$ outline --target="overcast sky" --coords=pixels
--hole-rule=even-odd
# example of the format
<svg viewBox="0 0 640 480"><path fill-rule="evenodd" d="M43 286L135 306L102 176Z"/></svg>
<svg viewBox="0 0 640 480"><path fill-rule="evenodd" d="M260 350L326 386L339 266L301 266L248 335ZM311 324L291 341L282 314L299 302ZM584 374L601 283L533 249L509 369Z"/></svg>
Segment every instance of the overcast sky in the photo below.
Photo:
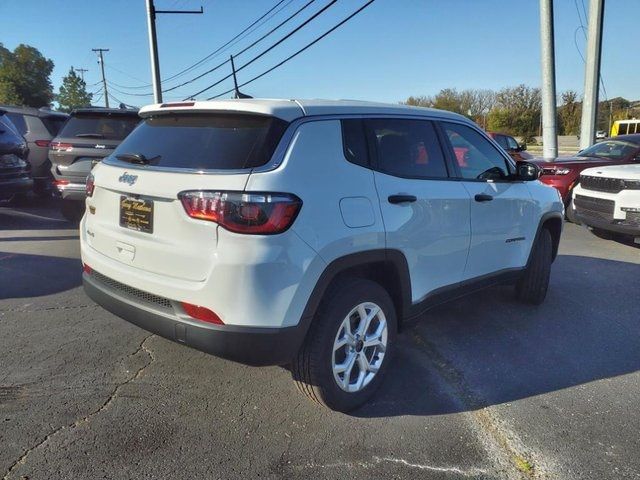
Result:
<svg viewBox="0 0 640 480"><path fill-rule="evenodd" d="M444 87L497 89L522 83L540 86L539 1L533 0L377 0L358 16L287 64L242 89L255 97L342 98L397 102L411 95L432 95ZM114 85L111 93L121 101L139 106L152 101L151 97L128 95L150 92L149 50L144 0L0 0L0 16L3 20L0 41L11 50L20 43L31 44L56 63L52 79L56 90L70 66L90 69L85 78L93 92L99 89L100 69L91 48L110 48L105 58L107 80ZM205 15L159 15L157 24L162 78L168 78L214 51L279 2L269 0L156 0L156 9L196 9L204 5ZM637 34L640 0L609 0L606 5L603 50L602 73L607 96L640 99L640 69ZM583 5L588 12L589 0L555 0L557 85L558 92L570 89L583 92L584 65L578 50L584 52L585 38L580 27L579 14L585 24ZM366 0L341 0L277 48L237 74L241 82L258 75L317 37L363 4ZM244 48L310 0L285 0L278 7L275 14L246 37L193 71L164 84L165 89L192 78ZM274 34L237 58L237 66L244 64L331 1L317 0ZM183 99L230 73L227 65L204 78L166 94L166 99ZM226 91L232 84L229 79L198 97L203 98Z"/></svg>

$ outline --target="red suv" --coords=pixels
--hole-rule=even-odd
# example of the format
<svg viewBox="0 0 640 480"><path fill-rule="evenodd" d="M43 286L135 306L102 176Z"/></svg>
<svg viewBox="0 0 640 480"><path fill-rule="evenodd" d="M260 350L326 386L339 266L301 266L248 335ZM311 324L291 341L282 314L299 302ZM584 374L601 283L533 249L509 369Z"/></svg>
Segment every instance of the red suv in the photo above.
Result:
<svg viewBox="0 0 640 480"><path fill-rule="evenodd" d="M540 178L542 182L558 189L567 208L571 200L571 192L579 180L580 173L586 168L627 163L640 162L640 134L618 136L611 140L602 141L582 150L574 157L558 157L554 161L532 160L542 168L543 172Z"/></svg>

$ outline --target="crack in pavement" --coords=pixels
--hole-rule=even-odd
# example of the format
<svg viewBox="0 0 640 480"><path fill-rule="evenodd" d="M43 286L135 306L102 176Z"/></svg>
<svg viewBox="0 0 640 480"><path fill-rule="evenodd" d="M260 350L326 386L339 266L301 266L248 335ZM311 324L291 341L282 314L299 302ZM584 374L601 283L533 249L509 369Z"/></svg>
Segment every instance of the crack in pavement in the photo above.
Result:
<svg viewBox="0 0 640 480"><path fill-rule="evenodd" d="M440 375L454 391L459 400L468 411L464 413L472 420L471 425L478 433L481 440L487 449L495 458L501 466L507 468L505 474L514 479L542 479L550 477L551 468L548 460L543 461L540 455L533 453L530 448L526 447L520 438L504 424L491 409L467 383L462 372L455 368L450 361L443 356L434 345L419 334L414 330L411 336L422 352L428 356ZM535 458L535 462L530 459Z"/></svg>
<svg viewBox="0 0 640 480"><path fill-rule="evenodd" d="M95 304L88 305L64 306L55 306L39 308L32 310L24 310L24 308L30 306L17 307L1 310L0 309L0 314L9 313L17 313L15 312L24 313L34 313L46 311L71 310L78 309L91 308L95 308L99 307Z"/></svg>
<svg viewBox="0 0 640 480"><path fill-rule="evenodd" d="M422 464L413 463L401 458L373 456L370 462L361 461L349 462L339 462L326 464L308 463L304 465L296 465L291 467L300 470L305 469L348 468L354 468L371 469L383 463L391 463L400 465L407 468L413 469L424 470L441 473L450 473L459 476L476 478L488 474L487 470L479 468L462 469L457 467L444 467Z"/></svg>
<svg viewBox="0 0 640 480"><path fill-rule="evenodd" d="M139 378L147 367L154 363L156 359L153 352L144 344L155 335L152 334L145 337L135 351L125 358L134 357L141 352L145 352L150 359L131 376L126 380L116 385L109 396L101 406L80 419L70 424L61 426L55 429L36 444L24 451L22 455L11 465L6 473L1 480L9 480L10 475L18 468L25 464L30 454L36 450L44 446L54 437L60 433L67 430L73 430L84 424L87 424L92 418L106 410L116 399L121 388L134 381Z"/></svg>

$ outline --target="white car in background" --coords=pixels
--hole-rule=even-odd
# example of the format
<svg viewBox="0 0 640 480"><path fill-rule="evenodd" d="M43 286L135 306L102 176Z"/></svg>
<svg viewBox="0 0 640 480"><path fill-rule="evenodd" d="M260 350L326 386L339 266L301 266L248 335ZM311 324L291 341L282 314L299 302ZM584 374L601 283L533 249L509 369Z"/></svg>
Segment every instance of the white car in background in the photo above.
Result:
<svg viewBox="0 0 640 480"><path fill-rule="evenodd" d="M573 197L573 203L577 219L584 224L595 229L630 235L636 237L636 242L640 241L640 164L588 168L583 171L580 177L580 183L574 188Z"/></svg>

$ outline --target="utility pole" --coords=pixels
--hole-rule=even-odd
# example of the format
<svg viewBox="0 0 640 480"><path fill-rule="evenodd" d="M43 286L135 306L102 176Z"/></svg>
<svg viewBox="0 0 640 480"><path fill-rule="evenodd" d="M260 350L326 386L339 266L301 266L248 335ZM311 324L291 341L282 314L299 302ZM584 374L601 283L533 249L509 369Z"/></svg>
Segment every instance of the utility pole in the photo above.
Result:
<svg viewBox="0 0 640 480"><path fill-rule="evenodd" d="M82 81L84 81L84 73L89 71L88 69L80 68L74 68L75 71L80 73Z"/></svg>
<svg viewBox="0 0 640 480"><path fill-rule="evenodd" d="M186 10L182 11L168 10L156 10L154 4L154 0L146 0L147 16L151 64L152 82L155 103L162 103L162 93L158 52L156 29L156 14L203 14L203 9L201 5L200 10Z"/></svg>
<svg viewBox="0 0 640 480"><path fill-rule="evenodd" d="M109 99L106 79L105 75L104 66L103 52L108 52L110 49L96 48L91 51L98 52L99 58L99 62L101 66L102 79L104 92L105 104L106 107L109 108Z"/></svg>
<svg viewBox="0 0 640 480"><path fill-rule="evenodd" d="M584 149L595 143L595 136L597 125L597 114L599 90L601 55L604 6L604 0L590 0L589 10L588 31L585 71L585 82L581 126L580 149Z"/></svg>
<svg viewBox="0 0 640 480"><path fill-rule="evenodd" d="M556 92L555 69L554 34L553 0L540 0L540 22L542 77L542 87L541 91L542 99L542 126L543 148L543 156L545 160L552 160L556 158L558 154L557 138L556 111Z"/></svg>

